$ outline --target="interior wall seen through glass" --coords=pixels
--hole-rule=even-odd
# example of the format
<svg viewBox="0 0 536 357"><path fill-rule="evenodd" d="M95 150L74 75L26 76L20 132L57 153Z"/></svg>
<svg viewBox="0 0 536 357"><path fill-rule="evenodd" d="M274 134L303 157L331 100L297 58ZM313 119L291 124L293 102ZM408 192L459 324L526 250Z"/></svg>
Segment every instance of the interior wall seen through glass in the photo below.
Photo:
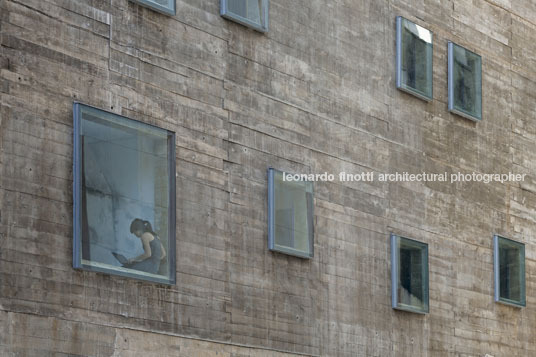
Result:
<svg viewBox="0 0 536 357"><path fill-rule="evenodd" d="M295 182L283 181L283 176L281 172L275 172L274 177L274 206L275 240L275 244L284 247L289 247L302 252L309 253L311 252L310 242L311 236L310 228L313 223L308 220L312 219L309 213L313 204L312 185L310 182Z"/></svg>
<svg viewBox="0 0 536 357"><path fill-rule="evenodd" d="M518 301L522 300L522 294L521 283L522 275L520 263L521 253L519 247L503 243L499 245L500 287L500 297L511 300Z"/></svg>
<svg viewBox="0 0 536 357"><path fill-rule="evenodd" d="M431 32L407 20L403 19L402 24L402 33L401 66L402 84L406 89L410 89L429 98L432 98L432 78L433 74L432 67L432 36Z"/></svg>
<svg viewBox="0 0 536 357"><path fill-rule="evenodd" d="M392 300L394 308L400 309L413 312L426 313L429 311L428 300L429 296L428 289L428 251L427 244L416 241L395 235L391 235L392 259Z"/></svg>
<svg viewBox="0 0 536 357"><path fill-rule="evenodd" d="M91 113L82 113L81 127L82 177L82 255L83 263L108 268L120 267L145 273L168 276L168 261L164 256L168 256L168 206L169 200L168 143L167 132L132 121L125 123L112 117L104 118ZM144 227L150 227L151 235L155 237L148 244L153 255L148 259L128 264L121 260L141 256L145 251L142 239L130 231L135 218L146 222Z"/></svg>
<svg viewBox="0 0 536 357"><path fill-rule="evenodd" d="M228 0L228 10L232 13L236 14L251 21L255 23L261 24L262 14L261 15L262 4L262 0Z"/></svg>
<svg viewBox="0 0 536 357"><path fill-rule="evenodd" d="M398 292L399 302L406 305L415 306L421 306L424 302L423 262L423 255L421 249L401 242L399 250L399 283Z"/></svg>
<svg viewBox="0 0 536 357"><path fill-rule="evenodd" d="M130 0L141 5L145 7L147 7L151 9L171 16L175 15L175 1L177 0Z"/></svg>
<svg viewBox="0 0 536 357"><path fill-rule="evenodd" d="M476 117L481 118L482 103L481 94L481 57L459 46L455 45L453 47L453 83L454 88L453 92L454 108Z"/></svg>
<svg viewBox="0 0 536 357"><path fill-rule="evenodd" d="M151 0L158 4L162 6L167 7L169 6L169 2L171 1L168 0Z"/></svg>

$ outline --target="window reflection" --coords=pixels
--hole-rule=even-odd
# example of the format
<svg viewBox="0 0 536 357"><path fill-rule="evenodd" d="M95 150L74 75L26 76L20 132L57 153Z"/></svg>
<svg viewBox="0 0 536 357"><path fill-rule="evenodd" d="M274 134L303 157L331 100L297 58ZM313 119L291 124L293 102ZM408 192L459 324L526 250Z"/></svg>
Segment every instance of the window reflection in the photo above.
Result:
<svg viewBox="0 0 536 357"><path fill-rule="evenodd" d="M176 7L175 0L130 0L132 1L156 11L169 15L175 15L175 9Z"/></svg>
<svg viewBox="0 0 536 357"><path fill-rule="evenodd" d="M262 6L261 1L263 0L228 0L228 8L230 12L234 13L243 17L255 23L261 23L261 10Z"/></svg>
<svg viewBox="0 0 536 357"><path fill-rule="evenodd" d="M428 248L427 244L416 241L406 238L393 235L391 237L392 260L393 306L395 308L415 312L424 313L428 312Z"/></svg>
<svg viewBox="0 0 536 357"><path fill-rule="evenodd" d="M519 249L511 247L507 247L503 246L500 250L500 289L501 297L513 300L520 300L520 285L519 276L520 272L519 259Z"/></svg>
<svg viewBox="0 0 536 357"><path fill-rule="evenodd" d="M397 56L401 56L397 61L397 87L404 90L412 93L427 100L432 99L432 78L433 74L432 63L432 33L428 30L404 18L397 17L397 36L398 46Z"/></svg>
<svg viewBox="0 0 536 357"><path fill-rule="evenodd" d="M448 75L452 77L450 81L452 86L451 93L452 97L450 100L449 108L455 112L475 119L480 119L482 107L481 96L481 57L455 44L449 43L449 52L452 52L451 59L453 61L452 68L452 72Z"/></svg>
<svg viewBox="0 0 536 357"><path fill-rule="evenodd" d="M220 0L220 14L226 18L258 31L263 32L268 31L268 15L269 0Z"/></svg>
<svg viewBox="0 0 536 357"><path fill-rule="evenodd" d="M273 186L273 197L269 198L273 207L273 231L270 244L272 249L287 253L304 257L311 257L313 253L313 221L312 223L313 200L312 183L303 181L284 181L282 172L270 169L271 178L269 184Z"/></svg>
<svg viewBox="0 0 536 357"><path fill-rule="evenodd" d="M106 270L114 270L166 279L170 278L168 257L170 218L170 191L169 149L173 137L165 130L154 127L93 108L82 106L80 110L80 130L78 141L80 152L80 213L81 265Z"/></svg>
<svg viewBox="0 0 536 357"><path fill-rule="evenodd" d="M499 301L525 306L525 274L524 251L524 244L510 240L506 238L496 236L496 240L495 244L499 244L496 253L498 256L498 267L497 271L498 275L498 285Z"/></svg>
<svg viewBox="0 0 536 357"><path fill-rule="evenodd" d="M407 305L420 305L423 303L422 258L421 250L410 246L406 246L402 243L399 250L400 258L399 263L400 279L399 294L400 302Z"/></svg>

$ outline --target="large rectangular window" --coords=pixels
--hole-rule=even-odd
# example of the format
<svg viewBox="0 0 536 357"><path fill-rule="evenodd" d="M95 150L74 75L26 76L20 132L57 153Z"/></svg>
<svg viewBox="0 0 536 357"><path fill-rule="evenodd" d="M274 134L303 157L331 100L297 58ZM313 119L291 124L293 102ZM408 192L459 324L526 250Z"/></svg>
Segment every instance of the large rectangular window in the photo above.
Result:
<svg viewBox="0 0 536 357"><path fill-rule="evenodd" d="M433 52L433 36L432 32L402 17L398 16L396 20L397 24L396 42L397 46L396 57L396 87L427 101L433 100Z"/></svg>
<svg viewBox="0 0 536 357"><path fill-rule="evenodd" d="M312 182L300 180L287 180L288 174L270 168L268 171L268 187L269 249L271 250L305 258L311 258L313 255L313 191Z"/></svg>
<svg viewBox="0 0 536 357"><path fill-rule="evenodd" d="M428 245L424 243L392 234L391 239L392 288L392 308L419 313L429 313L428 252Z"/></svg>
<svg viewBox="0 0 536 357"><path fill-rule="evenodd" d="M525 248L524 244L496 235L494 237L494 269L495 291L495 301L516 306L526 306L525 289Z"/></svg>
<svg viewBox="0 0 536 357"><path fill-rule="evenodd" d="M74 107L74 227L73 266L77 268L108 273L169 284L173 284L175 279L175 136L172 132L75 102Z"/></svg>
<svg viewBox="0 0 536 357"><path fill-rule="evenodd" d="M482 71L481 56L462 47L451 42L448 42L448 89L449 93L448 108L451 112L472 120L482 120Z"/></svg>
<svg viewBox="0 0 536 357"><path fill-rule="evenodd" d="M175 0L130 0L135 2L159 12L169 15L175 16L176 12L176 5Z"/></svg>
<svg viewBox="0 0 536 357"><path fill-rule="evenodd" d="M261 32L268 32L268 0L220 0L220 12L221 16Z"/></svg>

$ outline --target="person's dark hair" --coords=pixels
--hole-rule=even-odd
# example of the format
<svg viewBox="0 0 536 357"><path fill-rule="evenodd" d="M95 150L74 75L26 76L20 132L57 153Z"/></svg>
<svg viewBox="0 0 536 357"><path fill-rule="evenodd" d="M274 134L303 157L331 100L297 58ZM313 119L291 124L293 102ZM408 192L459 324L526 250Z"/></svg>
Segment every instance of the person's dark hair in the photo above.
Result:
<svg viewBox="0 0 536 357"><path fill-rule="evenodd" d="M142 219L137 218L132 221L132 222L130 226L130 232L133 233L138 230L142 231L143 233L148 232L154 235L155 235L155 233L152 229L152 227L149 221L142 220Z"/></svg>

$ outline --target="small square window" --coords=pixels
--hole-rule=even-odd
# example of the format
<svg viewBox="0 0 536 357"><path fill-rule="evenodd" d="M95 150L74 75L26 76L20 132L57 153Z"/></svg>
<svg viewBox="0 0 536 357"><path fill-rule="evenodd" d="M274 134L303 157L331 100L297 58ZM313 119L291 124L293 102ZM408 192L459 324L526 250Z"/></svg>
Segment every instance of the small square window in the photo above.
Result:
<svg viewBox="0 0 536 357"><path fill-rule="evenodd" d="M525 248L524 244L496 235L494 237L494 259L495 301L516 306L526 306L525 287Z"/></svg>
<svg viewBox="0 0 536 357"><path fill-rule="evenodd" d="M164 14L174 16L176 13L176 7L175 0L130 0L141 5L147 7Z"/></svg>
<svg viewBox="0 0 536 357"><path fill-rule="evenodd" d="M429 291L428 268L428 245L424 243L392 234L391 239L392 288L392 308L419 313L429 313Z"/></svg>
<svg viewBox="0 0 536 357"><path fill-rule="evenodd" d="M398 16L396 19L397 23L396 52L396 87L427 101L432 100L433 96L433 36L432 32L402 17Z"/></svg>
<svg viewBox="0 0 536 357"><path fill-rule="evenodd" d="M304 181L300 179L294 180L295 176L270 168L268 171L268 189L269 249L275 251L304 258L309 258L313 257L313 191L312 182Z"/></svg>
<svg viewBox="0 0 536 357"><path fill-rule="evenodd" d="M451 42L448 42L448 89L449 93L448 104L448 109L452 112L468 119L477 121L482 119L482 71L481 56Z"/></svg>
<svg viewBox="0 0 536 357"><path fill-rule="evenodd" d="M263 32L268 32L268 0L220 0L220 13L223 17L234 21L258 31Z"/></svg>
<svg viewBox="0 0 536 357"><path fill-rule="evenodd" d="M78 103L74 103L74 174L73 193L74 227L73 264L74 268L107 273L167 284L175 284L175 136L172 132Z"/></svg>

